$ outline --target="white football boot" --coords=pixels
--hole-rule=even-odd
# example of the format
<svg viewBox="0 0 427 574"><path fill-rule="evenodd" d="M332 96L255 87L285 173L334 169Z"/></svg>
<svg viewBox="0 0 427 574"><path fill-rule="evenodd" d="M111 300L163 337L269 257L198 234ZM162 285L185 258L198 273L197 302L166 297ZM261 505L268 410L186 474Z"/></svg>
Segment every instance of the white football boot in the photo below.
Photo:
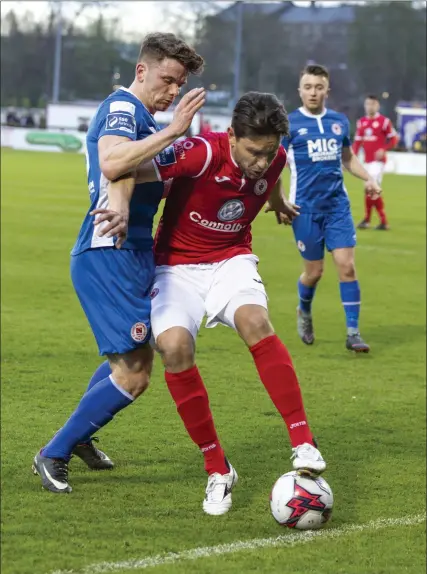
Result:
<svg viewBox="0 0 427 574"><path fill-rule="evenodd" d="M238 478L237 472L229 462L229 473L223 475L218 473L214 473L209 476L207 485L205 498L203 502L203 508L204 512L210 515L221 515L227 513L230 509L232 505L232 499L231 494L233 487L237 484Z"/></svg>
<svg viewBox="0 0 427 574"><path fill-rule="evenodd" d="M293 453L291 457L293 461L293 466L294 470L316 476L321 474L326 468L326 464L319 450L309 443L304 443L292 449Z"/></svg>

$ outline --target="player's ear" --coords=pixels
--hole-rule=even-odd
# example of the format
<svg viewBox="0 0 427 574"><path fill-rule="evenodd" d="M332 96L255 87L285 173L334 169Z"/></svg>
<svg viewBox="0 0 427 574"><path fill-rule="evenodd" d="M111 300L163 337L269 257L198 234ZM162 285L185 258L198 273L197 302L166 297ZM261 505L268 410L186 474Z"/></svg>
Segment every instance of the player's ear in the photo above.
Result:
<svg viewBox="0 0 427 574"><path fill-rule="evenodd" d="M136 68L136 77L140 83L144 81L147 70L147 64L141 61L137 63Z"/></svg>
<svg viewBox="0 0 427 574"><path fill-rule="evenodd" d="M230 125L227 130L230 145L233 146L236 144L236 139L234 131L232 127Z"/></svg>

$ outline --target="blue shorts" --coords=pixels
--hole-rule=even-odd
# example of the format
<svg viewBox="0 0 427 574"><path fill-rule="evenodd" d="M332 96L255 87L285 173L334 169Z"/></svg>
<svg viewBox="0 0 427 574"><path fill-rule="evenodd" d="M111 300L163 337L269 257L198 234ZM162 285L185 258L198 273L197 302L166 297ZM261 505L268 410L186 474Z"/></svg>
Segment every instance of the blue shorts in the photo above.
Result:
<svg viewBox="0 0 427 574"><path fill-rule="evenodd" d="M152 251L120 250L113 248L95 248L71 257L71 276L75 290L92 329L98 345L100 355L113 354L123 354L142 346L151 339L151 325L150 321L151 305L150 292L154 274L155 265Z"/></svg>
<svg viewBox="0 0 427 574"><path fill-rule="evenodd" d="M332 251L336 249L354 247L356 244L356 232L350 210L345 211L321 214L317 213L303 213L294 219L293 224L293 229L298 248L303 258L310 261L321 260L324 258L324 254L325 244L328 251Z"/></svg>

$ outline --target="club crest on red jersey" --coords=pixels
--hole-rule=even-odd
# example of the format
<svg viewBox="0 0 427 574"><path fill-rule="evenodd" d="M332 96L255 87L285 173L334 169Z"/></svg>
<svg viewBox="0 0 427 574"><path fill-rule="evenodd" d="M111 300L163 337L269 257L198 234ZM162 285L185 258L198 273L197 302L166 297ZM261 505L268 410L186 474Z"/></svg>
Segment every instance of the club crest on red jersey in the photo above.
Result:
<svg viewBox="0 0 427 574"><path fill-rule="evenodd" d="M258 196L262 195L263 194L267 191L268 185L268 184L267 180L263 179L259 179L256 183L254 187L254 193Z"/></svg>

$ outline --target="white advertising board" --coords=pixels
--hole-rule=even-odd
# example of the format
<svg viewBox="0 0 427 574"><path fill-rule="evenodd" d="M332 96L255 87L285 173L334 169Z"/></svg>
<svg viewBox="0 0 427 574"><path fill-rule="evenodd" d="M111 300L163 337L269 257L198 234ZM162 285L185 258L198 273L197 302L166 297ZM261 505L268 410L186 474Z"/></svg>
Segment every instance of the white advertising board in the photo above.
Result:
<svg viewBox="0 0 427 574"><path fill-rule="evenodd" d="M19 150L85 153L86 149L85 137L86 133L73 130L45 130L16 128L1 126L1 146ZM426 162L427 158L426 154L419 153L388 152L385 172L403 175L411 175L426 176L427 170Z"/></svg>

